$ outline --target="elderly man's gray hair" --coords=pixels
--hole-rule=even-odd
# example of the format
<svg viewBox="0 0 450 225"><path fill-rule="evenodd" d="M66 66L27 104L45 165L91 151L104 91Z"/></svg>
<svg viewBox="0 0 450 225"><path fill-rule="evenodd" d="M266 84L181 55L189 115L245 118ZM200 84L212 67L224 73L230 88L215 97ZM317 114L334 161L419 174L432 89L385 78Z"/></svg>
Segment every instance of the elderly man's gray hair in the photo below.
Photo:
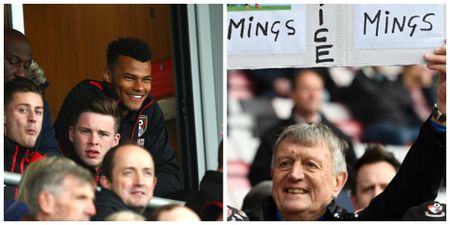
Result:
<svg viewBox="0 0 450 225"><path fill-rule="evenodd" d="M333 174L336 175L342 172L347 172L346 168L346 164L344 155L344 151L347 147L346 143L335 135L330 128L325 125L321 123L315 124L299 123L285 128L278 138L276 142L272 156L272 163L271 165L274 169L276 160L276 153L279 146L283 140L288 139L297 142L301 145L309 147L312 147L320 145L325 145L331 151L333 160Z"/></svg>
<svg viewBox="0 0 450 225"><path fill-rule="evenodd" d="M93 188L95 187L95 182L91 173L86 169L78 165L71 160L67 158L59 156L51 156L30 164L26 169L19 185L19 190L18 199L24 202L28 206L30 215L35 216L39 211L38 197L40 192L45 191L49 192L58 198L64 191L61 185L64 179L70 175L88 183L92 184Z"/></svg>

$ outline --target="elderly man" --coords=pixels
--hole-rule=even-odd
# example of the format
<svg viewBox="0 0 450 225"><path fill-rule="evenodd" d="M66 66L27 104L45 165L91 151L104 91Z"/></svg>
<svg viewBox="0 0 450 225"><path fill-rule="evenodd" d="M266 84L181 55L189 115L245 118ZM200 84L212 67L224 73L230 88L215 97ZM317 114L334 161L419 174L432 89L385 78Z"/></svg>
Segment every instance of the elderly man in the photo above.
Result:
<svg viewBox="0 0 450 225"><path fill-rule="evenodd" d="M73 146L69 139L67 131L71 125L67 118L72 118L76 103L85 100L87 96L98 95L105 95L115 99L118 104L123 116L120 126L119 134L121 134L120 143L136 143L151 153L155 160L156 168L156 174L159 178L158 186L155 191L155 195L162 197L168 197L177 191L181 189L181 185L180 170L177 164L174 151L170 145L164 119L163 113L157 102L150 94L152 86L151 57L151 48L144 42L134 38L120 38L108 44L107 57L107 64L103 74L104 81L84 80L72 89L65 99L55 122L55 128L58 140L63 144L64 151L68 153L73 152Z"/></svg>
<svg viewBox="0 0 450 225"><path fill-rule="evenodd" d="M382 145L378 144L369 144L363 156L356 161L355 168L355 178L353 184L351 184L351 197L353 208L356 211L365 208L369 205L370 201L384 190L395 175L400 167L400 163L391 152L386 151Z"/></svg>
<svg viewBox="0 0 450 225"><path fill-rule="evenodd" d="M53 156L31 164L25 172L20 184L19 199L25 203L28 207L28 214L22 219L29 220L52 221L71 220L81 220L88 221L96 212L93 202L95 185L94 181L89 171L77 165L71 160L66 158Z"/></svg>
<svg viewBox="0 0 450 225"><path fill-rule="evenodd" d="M119 144L120 136L118 132L120 124L121 117L119 109L117 105L113 99L103 95L96 96L92 96L83 101L78 104L74 113L73 122L69 130L69 138L74 147L74 152L68 155L78 164L81 165L91 171L98 183L100 175L100 168L104 155L113 147Z"/></svg>
<svg viewBox="0 0 450 225"><path fill-rule="evenodd" d="M432 116L423 123L419 136L409 151L399 171L383 192L373 199L368 207L354 214L346 212L343 208L337 206L334 200L341 190L347 179L347 175L344 157L341 150L345 147L341 140L334 135L329 128L321 124L302 124L290 126L282 133L278 139L273 152L271 173L273 181L272 196L268 197L263 204L263 220L401 220L408 208L435 199L445 169L446 123L446 67L446 46L434 50L434 54L426 54L424 57L430 69L440 71L440 80L438 88L438 100L433 110Z"/></svg>
<svg viewBox="0 0 450 225"><path fill-rule="evenodd" d="M137 145L129 144L114 147L106 153L101 167L102 175L100 179L102 190L96 193L95 205L97 210L97 215L91 219L96 220L103 220L112 213L120 211L129 210L143 214L153 195L153 192L157 182L155 175L154 161L151 155L143 148Z"/></svg>
<svg viewBox="0 0 450 225"><path fill-rule="evenodd" d="M39 80L40 81L35 83L43 93L49 85L43 73L34 73L29 69L32 65L32 50L27 38L19 31L12 29L4 29L4 78L5 84L16 77L24 77L35 80ZM61 153L55 137L55 131L53 127L48 103L44 99L44 104L42 132L40 133L36 142L36 147L42 151L49 155L60 155ZM38 78L31 78L36 77Z"/></svg>
<svg viewBox="0 0 450 225"><path fill-rule="evenodd" d="M356 160L356 159L351 140L340 130L336 127L320 112L323 93L324 93L324 82L321 77L320 70L312 69L298 69L293 72L291 82L291 98L296 106L292 109L292 113L290 118L281 122L268 130L266 133L261 136L261 143L255 156L249 172L248 177L253 187L264 180L271 180L270 171L270 161L276 140L284 127L298 123L322 123L330 127L335 134L346 141L348 148L346 148L346 159L348 166L347 168L352 176L352 166Z"/></svg>

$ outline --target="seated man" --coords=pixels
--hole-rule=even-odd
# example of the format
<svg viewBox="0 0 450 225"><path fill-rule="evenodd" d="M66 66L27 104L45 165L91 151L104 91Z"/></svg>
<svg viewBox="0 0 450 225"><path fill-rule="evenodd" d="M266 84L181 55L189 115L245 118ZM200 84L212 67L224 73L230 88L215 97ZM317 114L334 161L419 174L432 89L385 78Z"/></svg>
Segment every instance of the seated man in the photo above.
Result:
<svg viewBox="0 0 450 225"><path fill-rule="evenodd" d="M147 151L138 145L128 144L115 147L108 151L104 157L101 168L102 174L100 181L102 187L101 191L96 193L95 200L95 204L97 211L96 216L91 220L103 220L112 213L120 211L129 210L142 214L145 210L153 196L153 192L157 182L154 171L155 171L153 158Z"/></svg>
<svg viewBox="0 0 450 225"><path fill-rule="evenodd" d="M156 175L159 179L158 185L155 191L155 196L167 197L181 189L181 185L180 170L176 162L175 153L169 143L168 136L162 111L155 99L150 95L152 75L151 72L151 51L148 45L144 42L140 40L132 38L121 38L108 44L107 57L107 65L103 74L104 82L89 80L85 80L81 82L75 87L71 91L66 97L55 122L55 128L58 139L63 146L63 150L67 153L74 151L67 132L71 126L70 121L66 118L72 118L75 105L80 101L85 101L87 96L97 95L102 94L114 98L119 105L123 118L119 127L119 133L121 134L120 143L136 143L151 153L155 160L156 168Z"/></svg>
<svg viewBox="0 0 450 225"><path fill-rule="evenodd" d="M433 54L428 54L424 56L429 68L440 72L440 77L437 96L437 103L433 110L432 116L424 122L417 139L408 152L398 172L383 192L373 199L368 207L354 214L346 212L343 208L336 205L335 200L345 183L348 176L342 149L345 145L329 128L322 124L300 124L291 126L284 130L278 139L273 152L271 173L273 181L272 196L268 197L263 204L263 220L401 220L407 210L412 207L436 198L445 167L446 149L446 52L445 46L435 50ZM433 172L432 177L429 171Z"/></svg>
<svg viewBox="0 0 450 225"><path fill-rule="evenodd" d="M369 205L370 201L384 190L395 175L400 167L400 163L391 152L387 152L381 144L369 144L363 156L357 160L354 170L355 170L355 177L354 182L351 186L351 192L353 209L356 211L365 208Z"/></svg>
<svg viewBox="0 0 450 225"><path fill-rule="evenodd" d="M49 84L46 79L45 74L41 71L37 72L31 68L38 67L36 63L32 62L32 51L31 46L26 36L17 30L11 29L4 29L4 83L8 82L16 77L25 77L33 81L43 93L48 88ZM49 155L61 155L55 136L55 130L52 125L52 121L48 102L44 99L44 114L42 130L36 142L36 147L42 152Z"/></svg>
<svg viewBox="0 0 450 225"><path fill-rule="evenodd" d="M99 95L90 97L78 105L75 110L72 125L69 130L69 137L74 147L74 152L68 156L78 164L81 165L91 171L94 176L97 183L99 182L100 170L100 166L104 156L112 147L118 145L120 138L120 134L118 133L121 117L118 107L114 100L104 95Z"/></svg>
<svg viewBox="0 0 450 225"><path fill-rule="evenodd" d="M4 130L5 134L4 139L4 171L19 173L23 173L27 165L32 162L39 160L46 155L35 148L36 141L41 131L44 111L43 101L43 97L40 89L27 79L22 77L18 77L5 84L4 115ZM14 188L6 186L5 191L5 199L14 199Z"/></svg>
<svg viewBox="0 0 450 225"><path fill-rule="evenodd" d="M68 158L52 156L31 164L26 170L20 183L19 200L23 201L28 207L28 214L22 219L27 220L51 221L72 220L89 220L96 212L93 202L95 185L94 181L89 171L77 165Z"/></svg>

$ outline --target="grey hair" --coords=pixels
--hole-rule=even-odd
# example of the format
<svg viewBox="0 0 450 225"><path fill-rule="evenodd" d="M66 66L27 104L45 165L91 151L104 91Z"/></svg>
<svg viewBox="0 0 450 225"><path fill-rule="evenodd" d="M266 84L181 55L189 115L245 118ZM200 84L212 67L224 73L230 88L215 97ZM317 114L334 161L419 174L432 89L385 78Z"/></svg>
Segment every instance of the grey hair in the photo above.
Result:
<svg viewBox="0 0 450 225"><path fill-rule="evenodd" d="M345 160L344 151L349 146L345 142L335 135L329 127L321 123L314 124L300 123L285 128L278 138L275 145L272 156L272 160L271 165L273 169L275 167L276 159L276 153L279 146L283 140L288 139L299 143L304 146L311 147L321 145L325 145L330 150L332 154L333 166L333 173L335 176L341 172L347 172L346 164Z"/></svg>
<svg viewBox="0 0 450 225"><path fill-rule="evenodd" d="M28 206L30 215L34 216L39 212L40 206L39 208L38 198L39 194L44 191L49 192L57 197L64 191L61 186L64 179L69 176L73 176L92 185L94 188L95 184L92 174L86 169L76 164L69 158L52 156L53 157L48 157L28 165L23 175L19 185L19 190L18 199L24 202Z"/></svg>

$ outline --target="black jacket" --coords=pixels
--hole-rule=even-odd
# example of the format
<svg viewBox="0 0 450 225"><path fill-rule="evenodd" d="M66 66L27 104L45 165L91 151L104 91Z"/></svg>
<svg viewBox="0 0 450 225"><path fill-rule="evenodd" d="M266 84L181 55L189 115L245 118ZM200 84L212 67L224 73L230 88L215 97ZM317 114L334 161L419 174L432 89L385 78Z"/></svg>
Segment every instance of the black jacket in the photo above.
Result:
<svg viewBox="0 0 450 225"><path fill-rule="evenodd" d="M40 151L38 151L33 148L25 148L18 145L14 142L5 136L4 137L4 171L18 173L22 174L24 171L27 165L33 162L41 159L47 155Z"/></svg>
<svg viewBox="0 0 450 225"><path fill-rule="evenodd" d="M138 111L129 111L125 118L122 119L119 132L121 135L120 143L131 141L140 144L150 152L153 157L155 163L156 175L158 179L158 183L155 190L155 196L165 197L181 189L181 185L180 170L176 162L175 153L168 141L168 136L162 111L156 101L150 95L144 102ZM66 97L55 122L55 129L57 133L57 137L65 154L69 157L73 158L73 146L68 137L68 131L71 124L74 108L78 102L90 95L104 94L117 100L117 98L112 89L111 85L105 82L100 82L92 80L84 80L74 87ZM138 124L143 122L144 126ZM142 135L138 136L142 131Z"/></svg>
<svg viewBox="0 0 450 225"><path fill-rule="evenodd" d="M281 122L272 128L268 129L268 130L260 139L261 141L249 171L248 177L250 181L252 186L254 186L263 181L267 180L271 180L270 169L271 162L273 149L275 145L277 139L283 130L285 128L290 125L296 124L295 120L292 115L289 119L281 121ZM347 143L349 147L345 151L345 157L347 165L347 170L349 174L349 178L353 178L353 165L356 160L356 156L354 152L353 145L350 139L341 131L330 122L326 119L324 115L321 115L321 123L329 127L338 137L342 139Z"/></svg>
<svg viewBox="0 0 450 225"><path fill-rule="evenodd" d="M412 207L435 199L438 191L445 167L446 153L446 140L445 138L446 134L437 132L432 128L428 119L423 125L416 141L408 152L399 170L396 175L383 192L372 200L368 207L364 209L357 214L348 212L344 209L338 206L333 202L328 206L327 211L321 219L326 220L351 220L384 221L391 220L396 221L401 220L406 211ZM274 201L270 195L263 204L263 211L264 217L259 219L271 221L276 220L276 207Z"/></svg>
<svg viewBox="0 0 450 225"><path fill-rule="evenodd" d="M14 142L5 136L4 137L4 171L18 173L22 174L27 166L31 163L39 160L47 156L45 154L39 151L37 151L32 148L25 148L18 145ZM7 185L4 189L4 198L7 200L11 200L15 198L15 194L17 190L15 185Z"/></svg>
<svg viewBox="0 0 450 225"><path fill-rule="evenodd" d="M94 204L96 209L96 214L95 216L91 218L91 220L96 221L102 221L108 216L113 213L121 211L130 210L131 210L120 198L119 196L112 191L108 190L109 189L102 188L101 191L96 191Z"/></svg>

